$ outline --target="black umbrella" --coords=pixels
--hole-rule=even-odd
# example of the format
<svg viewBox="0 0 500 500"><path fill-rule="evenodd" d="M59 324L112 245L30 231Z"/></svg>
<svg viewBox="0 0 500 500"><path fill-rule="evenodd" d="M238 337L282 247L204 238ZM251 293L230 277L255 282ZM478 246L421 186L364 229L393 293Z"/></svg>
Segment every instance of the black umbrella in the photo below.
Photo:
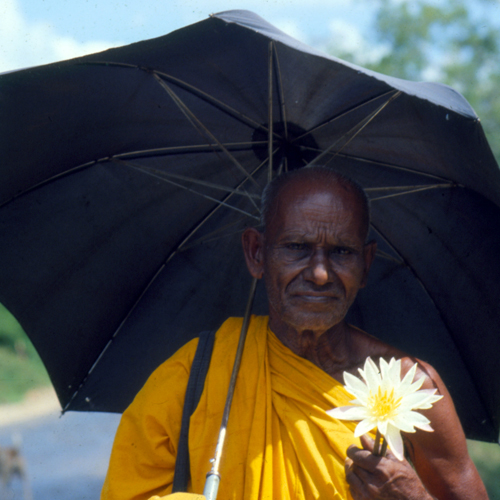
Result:
<svg viewBox="0 0 500 500"><path fill-rule="evenodd" d="M43 359L64 410L122 411L154 368L200 331L217 327L228 315L242 315L250 282L239 246L241 230L258 222L261 188L281 170L297 168L314 161L346 174L365 186L373 202L372 234L380 243L370 282L351 311L351 322L436 366L450 389L468 437L496 441L499 432L500 380L496 370L500 349L499 284L500 220L500 174L475 113L459 94L443 85L408 82L368 71L317 52L289 37L250 12L232 10L162 37L64 62L1 75L0 300L20 321ZM254 312L265 312L265 296L259 289Z"/></svg>

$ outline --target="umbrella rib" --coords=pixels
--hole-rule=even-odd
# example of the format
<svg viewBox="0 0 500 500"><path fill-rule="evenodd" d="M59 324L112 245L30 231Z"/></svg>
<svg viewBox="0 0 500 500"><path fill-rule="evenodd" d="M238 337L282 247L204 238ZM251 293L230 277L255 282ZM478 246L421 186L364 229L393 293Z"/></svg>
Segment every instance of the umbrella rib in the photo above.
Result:
<svg viewBox="0 0 500 500"><path fill-rule="evenodd" d="M194 151L195 152L205 152L210 149L211 153L216 145L197 145L177 147L157 148L127 152L105 157L87 162L54 175L18 193L7 200L0 204L0 208L4 207L14 200L28 193L66 176L93 166L99 163L104 163L113 159L140 158L144 158L162 153L169 154L176 154ZM258 141L254 142L228 143L223 145L227 148L239 148L243 146L250 146L258 144L266 145L268 141ZM255 195L246 194L250 199Z"/></svg>
<svg viewBox="0 0 500 500"><path fill-rule="evenodd" d="M227 186L197 179L193 177L185 176L164 171L153 168L135 164L121 159L113 158L116 163L121 163L130 167L141 171L145 173L150 173L156 177L161 179L166 178L171 178L183 181L191 182L198 185L211 188L225 192L247 197L254 198L260 201L260 195L256 194L251 194L245 191L241 191Z"/></svg>
<svg viewBox="0 0 500 500"><path fill-rule="evenodd" d="M379 249L377 249L376 252L376 256L380 257L398 264L404 265L405 264L403 260L399 260L393 256L390 255L390 254Z"/></svg>
<svg viewBox="0 0 500 500"><path fill-rule="evenodd" d="M81 63L83 64L121 67L131 69L138 69L150 75L159 75L164 79L188 91L215 106L222 111L230 115L234 118L239 120L243 123L252 127L256 127L261 129L267 131L266 127L221 101L207 93L183 80L180 79L161 71L133 64L99 61L93 61L95 62Z"/></svg>
<svg viewBox="0 0 500 500"><path fill-rule="evenodd" d="M272 181L273 161L273 93L273 42L271 41L268 45L268 183Z"/></svg>
<svg viewBox="0 0 500 500"><path fill-rule="evenodd" d="M219 145L215 143L213 144L201 144L197 145L175 146L132 151L113 155L113 158L138 158L151 156L153 155L158 156L162 154L165 156L185 153L198 152L204 153L207 152L213 152ZM254 145L263 145L267 144L267 141L256 141L252 142L248 142L226 143L222 144L228 149L234 149L240 151L249 151Z"/></svg>
<svg viewBox="0 0 500 500"><path fill-rule="evenodd" d="M432 179L450 183L454 183L454 181L450 179L425 172L420 171L410 168L384 162L372 159L357 156L339 152L332 152L332 157L338 156L341 158L372 164L377 166L389 168L406 172ZM320 152L321 150L314 148L304 146L304 149Z"/></svg>
<svg viewBox="0 0 500 500"><path fill-rule="evenodd" d="M277 88L278 98L280 106L281 112L281 123L283 127L284 136L285 142L288 142L289 137L288 130L288 126L286 108L283 83L281 69L278 54L277 47L274 41L272 43L274 54L274 58L276 69L275 69L277 84ZM279 176L285 167L285 171L288 171L288 160L287 155L284 155L280 164L277 174Z"/></svg>
<svg viewBox="0 0 500 500"><path fill-rule="evenodd" d="M344 148L381 112L394 100L402 94L402 91L397 91L392 95L381 105L360 122L348 131L348 132L338 139L309 163L306 167L311 166L330 153L333 148L343 139L346 138L346 142L341 147L328 161L327 163L333 159Z"/></svg>
<svg viewBox="0 0 500 500"><path fill-rule="evenodd" d="M16 194L9 199L0 204L0 208L4 207L14 200L37 189L42 187L65 176L85 169L95 165L95 164L109 160L109 157L97 160L93 160L59 173L32 186Z"/></svg>
<svg viewBox="0 0 500 500"><path fill-rule="evenodd" d="M167 258L165 263L168 263L176 254L178 252L184 248L184 246L189 240L209 219L220 209L221 205L218 205L211 210L183 239L179 244L176 249L172 250L172 251ZM256 167L252 173L254 175L265 165L266 161L264 160L261 164ZM224 199L226 202L232 195L232 193L228 193ZM246 180L242 180L236 187L237 190Z"/></svg>
<svg viewBox="0 0 500 500"><path fill-rule="evenodd" d="M121 160L119 161L133 169L134 169L158 179L168 183L209 200L214 202L221 206L228 208L237 212L241 213L246 216L259 220L259 217L252 214L243 210L233 206L215 198L195 190L166 178L164 176L154 172L152 169L148 169L141 166L140 167L129 162ZM252 201L253 201L249 194L247 197ZM238 192L239 195L244 193ZM237 194L232 192L231 192L233 194Z"/></svg>
<svg viewBox="0 0 500 500"><path fill-rule="evenodd" d="M178 253L191 249L201 244L205 243L219 240L223 238L233 236L237 234L241 234L244 229L240 229L224 233L226 234L220 234L225 231L226 231L231 227L235 226L240 223L242 219L235 221L220 228L196 240L192 241L189 245L185 245L177 250Z"/></svg>
<svg viewBox="0 0 500 500"><path fill-rule="evenodd" d="M372 198L370 198L370 202L382 200L399 196L400 196L433 189L452 188L457 186L453 184L434 184L436 185L411 186L388 188L386 189L406 189L400 192ZM369 188L364 190L368 192L373 191L383 190L385 188Z"/></svg>
<svg viewBox="0 0 500 500"><path fill-rule="evenodd" d="M394 253L400 257L402 263L412 274L432 303L448 333L451 337L448 327L442 312L433 298L429 290L425 285L416 272L408 263L404 257L391 243L380 230L372 222L370 225L374 230L394 252ZM481 385L476 383L472 376L473 372L469 371L471 382L474 386L476 390L476 393L482 404L484 409L488 409L488 405L485 402L480 389ZM462 352L457 348L457 352L464 366L468 366L466 359L462 354ZM484 413L488 414L488 410Z"/></svg>
<svg viewBox="0 0 500 500"><path fill-rule="evenodd" d="M337 115L318 125L300 136L296 137L293 141L300 141L304 137L308 135L312 134L316 132L320 129L360 109L376 101L389 95L394 95L394 93L401 92L393 89L376 96L347 110L338 115Z"/></svg>
<svg viewBox="0 0 500 500"><path fill-rule="evenodd" d="M278 87L279 94L278 96L280 104L282 116L281 121L283 125L284 133L284 137L287 142L288 140L288 124L287 119L286 106L284 94L284 90L282 76L278 53L276 44L273 41L273 46L274 50L276 67L276 75Z"/></svg>
<svg viewBox="0 0 500 500"><path fill-rule="evenodd" d="M196 116L165 82L158 76L155 73L154 76L162 88L166 91L188 120L199 133L206 138L206 133L214 141L215 141L225 154L238 169L252 182L258 187L260 187L253 177L252 178L244 168L229 151L210 131ZM216 149L213 153L217 154Z"/></svg>

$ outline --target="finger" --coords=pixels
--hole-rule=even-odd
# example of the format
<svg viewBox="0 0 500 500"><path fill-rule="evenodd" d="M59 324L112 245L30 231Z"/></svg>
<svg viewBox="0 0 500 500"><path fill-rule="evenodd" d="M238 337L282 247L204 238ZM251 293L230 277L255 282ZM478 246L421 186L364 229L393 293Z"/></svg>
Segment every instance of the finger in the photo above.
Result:
<svg viewBox="0 0 500 500"><path fill-rule="evenodd" d="M362 449L354 445L350 445L347 450L347 456L352 459L354 454L355 454L359 452L363 450Z"/></svg>
<svg viewBox="0 0 500 500"><path fill-rule="evenodd" d="M377 466L384 457L377 456L373 455L370 451L358 448L352 446L347 449L347 456L352 460L355 465L367 470L371 472L374 471Z"/></svg>
<svg viewBox="0 0 500 500"><path fill-rule="evenodd" d="M364 449L373 452L375 442L373 438L372 438L367 434L365 434L360 437L361 444L363 448Z"/></svg>
<svg viewBox="0 0 500 500"><path fill-rule="evenodd" d="M349 486L350 491L352 496L354 500L364 500L367 496L366 486L362 480L359 475L359 468L356 467L355 464L351 464L350 466L346 467L346 481Z"/></svg>

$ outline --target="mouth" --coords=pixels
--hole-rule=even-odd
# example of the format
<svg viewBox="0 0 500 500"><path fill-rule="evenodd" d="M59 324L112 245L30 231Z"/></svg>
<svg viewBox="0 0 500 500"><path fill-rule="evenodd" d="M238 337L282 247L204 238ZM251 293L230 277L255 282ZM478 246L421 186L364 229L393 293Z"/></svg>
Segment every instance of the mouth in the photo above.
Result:
<svg viewBox="0 0 500 500"><path fill-rule="evenodd" d="M300 300L312 303L327 303L338 300L339 298L338 296L331 293L307 292L300 293L294 294L294 298L295 297Z"/></svg>

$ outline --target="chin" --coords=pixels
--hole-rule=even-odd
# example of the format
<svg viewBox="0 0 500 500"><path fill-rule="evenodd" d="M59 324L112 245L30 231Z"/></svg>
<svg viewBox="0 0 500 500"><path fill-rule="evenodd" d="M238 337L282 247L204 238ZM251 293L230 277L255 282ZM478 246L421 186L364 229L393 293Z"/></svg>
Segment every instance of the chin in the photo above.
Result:
<svg viewBox="0 0 500 500"><path fill-rule="evenodd" d="M308 331L312 331L320 335L324 333L339 324L344 320L345 314L334 314L330 311L326 314L310 313L294 314L292 315L284 313L282 317L284 322L298 332Z"/></svg>

